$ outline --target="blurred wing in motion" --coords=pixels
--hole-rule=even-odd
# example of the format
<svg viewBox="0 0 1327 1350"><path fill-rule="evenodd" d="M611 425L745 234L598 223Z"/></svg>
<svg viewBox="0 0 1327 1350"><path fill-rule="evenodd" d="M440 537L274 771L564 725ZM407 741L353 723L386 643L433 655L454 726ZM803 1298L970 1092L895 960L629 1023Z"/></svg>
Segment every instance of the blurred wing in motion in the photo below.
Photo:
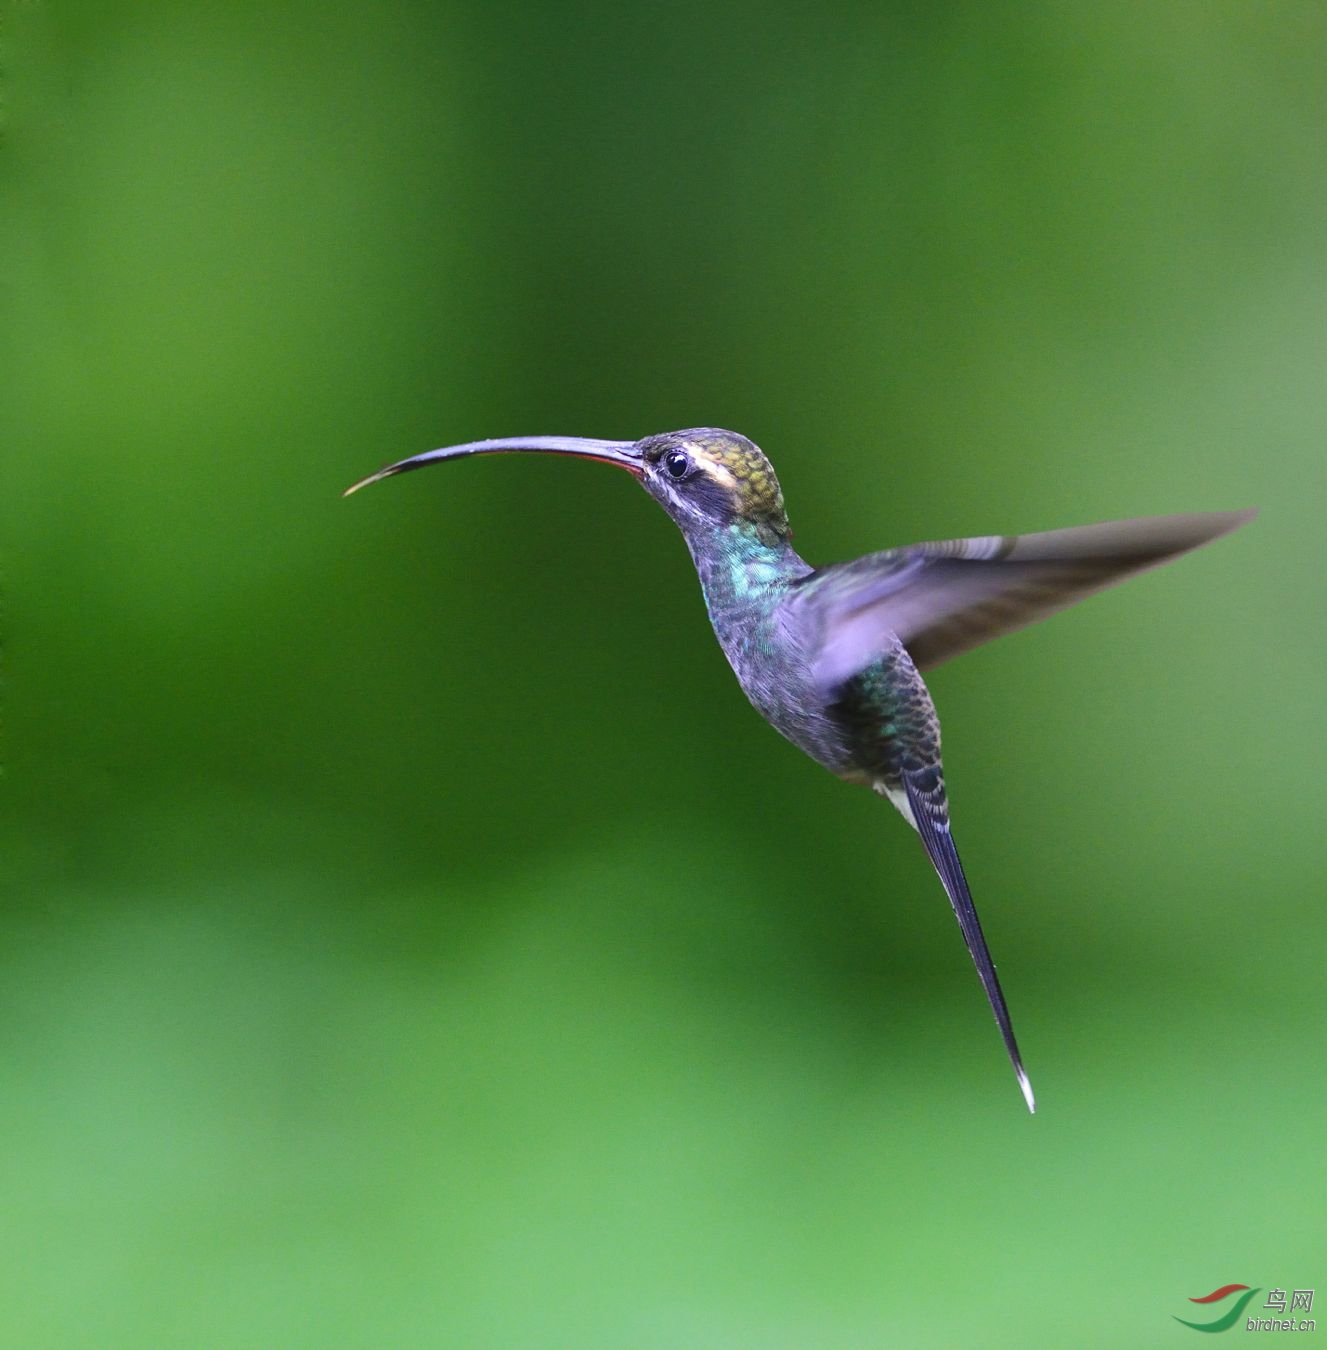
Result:
<svg viewBox="0 0 1327 1350"><path fill-rule="evenodd" d="M920 544L868 555L855 561L819 569L796 585L788 603L817 610L819 644L813 667L820 686L831 689L869 665L897 634L919 669L929 669L977 645L1040 620L1088 596L1233 531L1257 514L1249 511L1141 518L1018 536L994 536Z"/></svg>

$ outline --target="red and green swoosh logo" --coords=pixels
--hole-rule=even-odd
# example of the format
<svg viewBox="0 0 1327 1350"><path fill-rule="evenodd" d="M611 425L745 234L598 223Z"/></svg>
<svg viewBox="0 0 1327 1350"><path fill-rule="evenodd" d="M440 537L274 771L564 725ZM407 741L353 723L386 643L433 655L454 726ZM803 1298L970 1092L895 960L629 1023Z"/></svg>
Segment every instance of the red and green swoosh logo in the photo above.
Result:
<svg viewBox="0 0 1327 1350"><path fill-rule="evenodd" d="M1174 1319L1195 1330L1212 1333L1226 1331L1238 1320L1248 1303L1260 1291L1241 1284L1227 1284L1202 1297L1191 1298L1189 1301L1200 1304L1212 1304L1219 1303L1238 1291L1246 1291L1242 1295L1228 1311L1214 1321L1203 1323L1191 1322L1177 1317Z"/></svg>

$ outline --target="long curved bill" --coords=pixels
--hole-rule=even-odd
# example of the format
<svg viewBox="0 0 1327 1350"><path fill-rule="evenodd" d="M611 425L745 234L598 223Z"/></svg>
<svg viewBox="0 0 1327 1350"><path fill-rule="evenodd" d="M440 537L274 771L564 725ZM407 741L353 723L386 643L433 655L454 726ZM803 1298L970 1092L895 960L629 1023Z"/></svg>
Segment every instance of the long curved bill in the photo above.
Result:
<svg viewBox="0 0 1327 1350"><path fill-rule="evenodd" d="M428 451L387 466L355 483L342 494L348 496L366 486L387 477L421 468L433 463L474 455L496 453L539 453L560 454L617 465L639 477L643 471L642 457L634 442L630 442L554 436L502 438L470 442Z"/></svg>

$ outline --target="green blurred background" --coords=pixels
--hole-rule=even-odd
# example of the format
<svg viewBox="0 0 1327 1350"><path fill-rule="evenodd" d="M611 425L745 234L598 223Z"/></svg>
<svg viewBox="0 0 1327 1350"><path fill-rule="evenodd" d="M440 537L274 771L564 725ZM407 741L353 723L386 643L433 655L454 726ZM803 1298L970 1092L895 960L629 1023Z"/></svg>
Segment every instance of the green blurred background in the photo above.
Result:
<svg viewBox="0 0 1327 1350"><path fill-rule="evenodd" d="M4 6L0 386L8 645L4 916L0 944L0 1341L19 1347L772 1347L1185 1345L1196 1296L1227 1282L1327 1291L1322 773L1327 383L1327 12L1318 3L1004 4L121 3ZM822 563L909 540L1260 504L1253 528L936 674L958 832L1041 1104L1027 1116L945 899L915 840L886 806L804 761L748 708L713 641L676 530L626 477L583 463L495 458L338 495L379 464L457 439L529 433L630 437L697 423L740 428L776 461L804 553Z"/></svg>

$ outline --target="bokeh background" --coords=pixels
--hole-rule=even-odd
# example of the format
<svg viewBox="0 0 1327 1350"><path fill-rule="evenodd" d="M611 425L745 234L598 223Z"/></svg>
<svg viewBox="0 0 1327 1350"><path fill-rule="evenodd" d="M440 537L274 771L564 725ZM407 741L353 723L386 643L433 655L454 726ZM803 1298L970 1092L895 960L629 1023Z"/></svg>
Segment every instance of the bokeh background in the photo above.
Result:
<svg viewBox="0 0 1327 1350"><path fill-rule="evenodd" d="M765 1347L1183 1345L1217 1285L1327 1289L1324 1153L1323 510L1327 502L1327 13L1316 3L1039 4L125 3L5 5L1 38L0 446L7 605L5 888L0 971L0 1340L19 1347ZM710 636L687 556L672 526L627 478L594 465L510 457L447 467L340 499L345 484L392 459L474 436L545 433L630 437L700 423L744 430L776 461L804 553L824 563L899 542L1184 510L1263 507L1241 534L936 673L957 829L1041 1105L1027 1116L943 894L911 835L884 805L804 761L748 708Z"/></svg>

